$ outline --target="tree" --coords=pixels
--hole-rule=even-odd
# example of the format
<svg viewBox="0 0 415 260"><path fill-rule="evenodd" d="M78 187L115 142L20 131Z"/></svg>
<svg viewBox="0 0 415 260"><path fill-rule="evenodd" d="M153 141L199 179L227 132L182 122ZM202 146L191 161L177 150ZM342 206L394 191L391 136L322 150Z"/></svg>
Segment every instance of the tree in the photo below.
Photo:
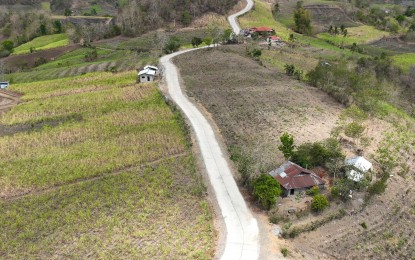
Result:
<svg viewBox="0 0 415 260"><path fill-rule="evenodd" d="M9 40L6 40L2 42L2 45L4 49L10 52L12 52L14 47L14 45L13 41Z"/></svg>
<svg viewBox="0 0 415 260"><path fill-rule="evenodd" d="M294 140L292 135L286 132L280 136L281 145L278 146L278 148L283 154L285 159L289 159L294 153L294 148L295 148L294 144Z"/></svg>
<svg viewBox="0 0 415 260"><path fill-rule="evenodd" d="M190 25L192 21L192 17L190 13L188 11L184 11L181 16L181 20L182 24L186 26Z"/></svg>
<svg viewBox="0 0 415 260"><path fill-rule="evenodd" d="M203 39L203 42L208 46L210 46L212 44L213 40L211 37L207 37Z"/></svg>
<svg viewBox="0 0 415 260"><path fill-rule="evenodd" d="M298 0L296 8L294 12L295 29L298 33L305 34L311 34L312 31L311 22L310 16L308 11L304 8L302 4L303 2Z"/></svg>
<svg viewBox="0 0 415 260"><path fill-rule="evenodd" d="M64 16L71 16L71 12L72 13L70 9L69 8L65 8L64 12Z"/></svg>
<svg viewBox="0 0 415 260"><path fill-rule="evenodd" d="M295 71L295 66L292 64L286 64L284 67L286 74L286 75L291 76L293 76Z"/></svg>
<svg viewBox="0 0 415 260"><path fill-rule="evenodd" d="M47 28L45 24L43 22L40 26L39 30L40 30L41 35L46 35L47 33Z"/></svg>
<svg viewBox="0 0 415 260"><path fill-rule="evenodd" d="M62 33L63 31L62 27L62 23L58 20L54 20L56 21L53 21L53 26L55 33Z"/></svg>
<svg viewBox="0 0 415 260"><path fill-rule="evenodd" d="M179 39L176 37L171 37L166 44L163 49L163 51L167 54L169 54L175 52L179 49L181 45Z"/></svg>
<svg viewBox="0 0 415 260"><path fill-rule="evenodd" d="M270 209L272 205L276 204L276 199L280 196L281 192L281 189L279 183L271 176L267 174L261 174L260 176L253 181L253 194L261 206L265 209Z"/></svg>
<svg viewBox="0 0 415 260"><path fill-rule="evenodd" d="M311 204L311 207L313 211L319 212L323 210L328 206L329 206L329 202L326 196L322 194L318 194L314 196L313 195L313 200Z"/></svg>
<svg viewBox="0 0 415 260"><path fill-rule="evenodd" d="M91 8L90 15L92 16L96 16L97 14L97 12L95 8Z"/></svg>
<svg viewBox="0 0 415 260"><path fill-rule="evenodd" d="M203 40L202 39L198 37L194 37L191 42L191 43L194 48L199 46L199 45L203 43Z"/></svg>

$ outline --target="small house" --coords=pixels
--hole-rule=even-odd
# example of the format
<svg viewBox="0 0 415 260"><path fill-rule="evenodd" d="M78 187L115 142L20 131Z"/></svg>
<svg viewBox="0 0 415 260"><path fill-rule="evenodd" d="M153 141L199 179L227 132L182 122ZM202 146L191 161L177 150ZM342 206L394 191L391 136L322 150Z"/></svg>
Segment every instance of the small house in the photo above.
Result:
<svg viewBox="0 0 415 260"><path fill-rule="evenodd" d="M148 65L146 66L145 66L143 70L139 71L138 76L138 81L141 83L154 81L155 77L158 76L158 68L154 66Z"/></svg>
<svg viewBox="0 0 415 260"><path fill-rule="evenodd" d="M345 160L346 172L346 176L350 179L356 182L360 181L365 177L366 173L372 169L372 163L365 159L365 158L361 156L357 156L357 157L350 158Z"/></svg>
<svg viewBox="0 0 415 260"><path fill-rule="evenodd" d="M0 83L0 89L7 89L9 86L9 82L3 81L1 82Z"/></svg>
<svg viewBox="0 0 415 260"><path fill-rule="evenodd" d="M317 186L321 189L324 189L325 181L322 179L315 173L309 170L305 169L298 165L292 162L288 161L282 165L278 168L268 173L277 180L280 184L283 189L283 196L297 195L304 192L312 187Z"/></svg>
<svg viewBox="0 0 415 260"><path fill-rule="evenodd" d="M277 36L273 35L275 36L270 36L267 38L267 42L273 44L271 43L276 43L281 42L281 38Z"/></svg>
<svg viewBox="0 0 415 260"><path fill-rule="evenodd" d="M249 31L251 34L256 33L263 36L272 35L276 34L275 33L275 30L272 28L264 26L260 26L262 27L254 27L249 29Z"/></svg>

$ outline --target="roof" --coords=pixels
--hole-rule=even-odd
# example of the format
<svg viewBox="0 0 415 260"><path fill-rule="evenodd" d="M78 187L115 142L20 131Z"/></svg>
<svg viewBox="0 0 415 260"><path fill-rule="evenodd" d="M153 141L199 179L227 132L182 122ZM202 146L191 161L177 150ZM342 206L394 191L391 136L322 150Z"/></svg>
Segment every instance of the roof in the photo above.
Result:
<svg viewBox="0 0 415 260"><path fill-rule="evenodd" d="M144 67L144 70L149 69L158 71L157 70L159 69L157 67L149 65L148 65Z"/></svg>
<svg viewBox="0 0 415 260"><path fill-rule="evenodd" d="M356 157L350 158L345 160L345 165L348 166L353 166L354 169L349 170L346 174L348 178L356 182L361 180L364 176L364 174L372 168L372 163L367 160L363 157L362 156L358 156Z"/></svg>
<svg viewBox="0 0 415 260"><path fill-rule="evenodd" d="M272 176L279 182L284 189L292 189L309 188L315 186L324 185L325 181L323 180L313 172L305 169L298 165L292 162L288 161L283 164L283 165L269 173Z"/></svg>
<svg viewBox="0 0 415 260"><path fill-rule="evenodd" d="M250 29L257 32L265 32L274 31L274 29L269 27L263 26L259 27L254 27Z"/></svg>
<svg viewBox="0 0 415 260"><path fill-rule="evenodd" d="M144 75L150 75L154 76L156 73L156 71L152 69L148 68L147 69L141 70L138 74L139 76Z"/></svg>

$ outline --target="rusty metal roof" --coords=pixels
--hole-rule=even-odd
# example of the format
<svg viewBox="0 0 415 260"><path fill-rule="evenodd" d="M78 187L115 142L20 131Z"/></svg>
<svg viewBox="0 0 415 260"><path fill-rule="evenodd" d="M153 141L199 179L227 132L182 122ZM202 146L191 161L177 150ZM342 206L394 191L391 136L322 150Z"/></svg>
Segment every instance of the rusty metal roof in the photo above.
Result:
<svg viewBox="0 0 415 260"><path fill-rule="evenodd" d="M292 162L288 161L280 167L270 172L270 175L274 177L285 189L290 189L309 188L315 186L324 185L325 181L321 179L318 175L311 171L307 170L296 164Z"/></svg>

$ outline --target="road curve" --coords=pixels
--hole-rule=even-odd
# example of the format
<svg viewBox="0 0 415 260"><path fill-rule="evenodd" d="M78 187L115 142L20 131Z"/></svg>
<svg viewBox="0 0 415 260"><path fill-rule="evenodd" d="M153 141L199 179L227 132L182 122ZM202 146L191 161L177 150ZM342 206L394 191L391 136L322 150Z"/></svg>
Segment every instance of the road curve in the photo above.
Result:
<svg viewBox="0 0 415 260"><path fill-rule="evenodd" d="M230 24L234 33L237 34L239 34L241 30L240 26L237 20L238 17L248 12L253 8L254 4L253 0L246 0L247 2L247 4L244 9L228 17L228 21Z"/></svg>
<svg viewBox="0 0 415 260"><path fill-rule="evenodd" d="M258 231L257 221L252 215L239 191L223 152L215 136L213 129L207 120L199 110L188 99L183 93L179 83L179 79L176 66L172 63L171 59L186 52L194 51L196 49L191 49L178 52L163 57L159 60L164 68L165 79L167 83L169 95L181 109L189 120L195 132L202 156L211 184L216 196L226 228L226 242L223 255L220 259L257 259L259 254Z"/></svg>
<svg viewBox="0 0 415 260"><path fill-rule="evenodd" d="M239 191L224 153L221 148L216 138L212 127L207 120L194 104L189 101L185 94L183 94L179 81L179 76L176 66L172 63L171 59L177 56L198 49L191 49L181 51L165 56L160 59L160 63L164 68L164 75L167 85L169 94L173 101L178 105L189 120L194 130L209 179L217 200L226 228L226 240L223 253L220 259L248 259L246 260L258 259L259 253L259 231L256 219L252 215L246 204L244 199ZM241 31L237 21L237 17L251 10L253 6L253 0L247 0L247 6L241 11L228 17L228 20L233 30L237 34Z"/></svg>

